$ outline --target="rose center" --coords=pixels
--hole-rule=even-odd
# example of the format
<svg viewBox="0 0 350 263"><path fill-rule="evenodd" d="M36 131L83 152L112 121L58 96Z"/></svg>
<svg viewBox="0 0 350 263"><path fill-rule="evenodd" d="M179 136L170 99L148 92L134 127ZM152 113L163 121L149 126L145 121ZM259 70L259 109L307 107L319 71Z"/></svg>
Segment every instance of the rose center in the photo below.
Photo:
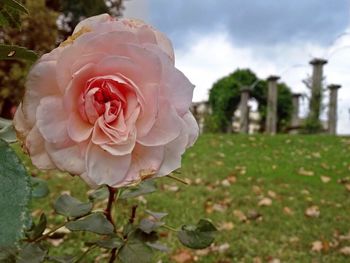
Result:
<svg viewBox="0 0 350 263"><path fill-rule="evenodd" d="M115 120L122 114L126 106L126 98L127 88L125 84L121 83L114 79L110 78L102 78L100 77L89 80L86 84L84 91L81 95L79 99L79 110L80 114L84 120L93 124L97 121L96 120L102 116L107 123L113 122Z"/></svg>

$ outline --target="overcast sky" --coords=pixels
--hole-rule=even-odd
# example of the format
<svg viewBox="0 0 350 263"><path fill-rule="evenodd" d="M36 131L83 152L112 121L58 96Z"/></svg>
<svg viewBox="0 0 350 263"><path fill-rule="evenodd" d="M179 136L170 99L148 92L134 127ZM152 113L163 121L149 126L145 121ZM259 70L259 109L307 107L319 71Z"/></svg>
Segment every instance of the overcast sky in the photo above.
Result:
<svg viewBox="0 0 350 263"><path fill-rule="evenodd" d="M261 79L273 74L281 75L281 81L286 82L291 88L293 92L309 92L301 81L311 73L311 68L308 63L313 57L323 57L329 59L329 63L325 67L326 84L335 83L344 86L339 90L338 125L338 133L350 135L350 35L343 33L350 33L350 0L196 0L127 0L124 16L142 19L151 24L166 34L172 40L175 50L177 67L186 74L196 86L194 94L194 102L208 99L208 91L215 81L239 68L251 68ZM302 115L307 114L307 100L302 103ZM328 90L323 101L327 104ZM327 108L322 117L326 118Z"/></svg>

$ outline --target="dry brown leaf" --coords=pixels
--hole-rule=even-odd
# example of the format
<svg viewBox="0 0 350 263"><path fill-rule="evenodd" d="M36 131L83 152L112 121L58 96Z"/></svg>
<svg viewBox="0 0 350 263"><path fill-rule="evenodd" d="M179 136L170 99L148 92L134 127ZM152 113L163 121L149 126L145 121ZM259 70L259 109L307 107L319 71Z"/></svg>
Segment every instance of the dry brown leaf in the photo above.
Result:
<svg viewBox="0 0 350 263"><path fill-rule="evenodd" d="M305 214L306 216L316 218L314 217L319 217L320 213L319 207L314 205L314 206L309 207L305 210Z"/></svg>
<svg viewBox="0 0 350 263"><path fill-rule="evenodd" d="M288 215L293 215L294 213L292 209L288 207L284 207L283 210L284 213Z"/></svg>
<svg viewBox="0 0 350 263"><path fill-rule="evenodd" d="M345 184L345 189L350 192L350 184Z"/></svg>
<svg viewBox="0 0 350 263"><path fill-rule="evenodd" d="M277 196L277 194L273 191L269 190L267 194L272 198L276 198Z"/></svg>
<svg viewBox="0 0 350 263"><path fill-rule="evenodd" d="M258 206L271 206L272 204L272 200L269 198L266 197L262 199L258 202Z"/></svg>
<svg viewBox="0 0 350 263"><path fill-rule="evenodd" d="M232 184L236 183L237 179L236 176L232 175L231 175L227 177L227 180Z"/></svg>
<svg viewBox="0 0 350 263"><path fill-rule="evenodd" d="M246 216L242 211L238 210L234 210L233 212L234 216L238 218L239 221L243 222L247 221L247 217Z"/></svg>
<svg viewBox="0 0 350 263"><path fill-rule="evenodd" d="M262 259L260 257L257 257L253 258L253 263L263 263Z"/></svg>
<svg viewBox="0 0 350 263"><path fill-rule="evenodd" d="M171 192L175 192L179 191L179 187L176 185L170 185L164 184L163 186L165 191L166 190Z"/></svg>
<svg viewBox="0 0 350 263"><path fill-rule="evenodd" d="M194 262L194 257L191 251L186 249L183 249L178 251L173 255L171 256L172 260L177 263L190 263Z"/></svg>
<svg viewBox="0 0 350 263"><path fill-rule="evenodd" d="M252 189L254 193L258 195L262 194L262 191L260 187L255 185L251 187L253 188Z"/></svg>
<svg viewBox="0 0 350 263"><path fill-rule="evenodd" d="M323 244L322 241L317 240L317 241L312 242L312 246L311 251L314 252L321 252L323 248Z"/></svg>
<svg viewBox="0 0 350 263"><path fill-rule="evenodd" d="M221 230L226 230L230 231L231 230L234 228L234 224L231 222L221 222L223 223L219 224L218 228L221 232Z"/></svg>
<svg viewBox="0 0 350 263"><path fill-rule="evenodd" d="M247 217L250 220L256 220L261 221L262 219L262 214L258 212L255 210L250 210L249 212L248 210Z"/></svg>
<svg viewBox="0 0 350 263"><path fill-rule="evenodd" d="M269 260L268 263L280 263L281 262L280 259L276 258L273 258Z"/></svg>
<svg viewBox="0 0 350 263"><path fill-rule="evenodd" d="M231 184L229 180L225 179L221 181L221 185L224 187L228 187L232 185Z"/></svg>
<svg viewBox="0 0 350 263"><path fill-rule="evenodd" d="M322 176L320 177L322 182L325 183L326 183L330 182L331 178L326 176Z"/></svg>
<svg viewBox="0 0 350 263"><path fill-rule="evenodd" d="M314 176L314 172L309 170L307 170L303 167L302 167L298 170L298 174L300 175L307 176Z"/></svg>
<svg viewBox="0 0 350 263"><path fill-rule="evenodd" d="M302 191L301 189L301 194L306 195L310 195L310 192L308 190L304 189Z"/></svg>
<svg viewBox="0 0 350 263"><path fill-rule="evenodd" d="M340 249L339 250L340 253L345 256L350 256L350 246L347 246L343 247Z"/></svg>

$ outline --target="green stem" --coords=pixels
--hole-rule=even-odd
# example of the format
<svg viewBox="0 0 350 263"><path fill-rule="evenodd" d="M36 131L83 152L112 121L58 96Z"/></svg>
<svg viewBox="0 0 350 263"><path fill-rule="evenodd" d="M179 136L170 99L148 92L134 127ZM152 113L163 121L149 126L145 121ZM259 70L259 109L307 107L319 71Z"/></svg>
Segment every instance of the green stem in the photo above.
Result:
<svg viewBox="0 0 350 263"><path fill-rule="evenodd" d="M82 255L73 263L77 263L79 262L91 251L97 246L95 245L90 246L84 253L83 251Z"/></svg>
<svg viewBox="0 0 350 263"><path fill-rule="evenodd" d="M163 227L174 232L177 232L180 231L170 226L166 225L162 225L162 227Z"/></svg>
<svg viewBox="0 0 350 263"><path fill-rule="evenodd" d="M170 174L166 176L168 177L182 183L186 185L188 185L190 184L186 181L180 178L173 175L174 174Z"/></svg>
<svg viewBox="0 0 350 263"><path fill-rule="evenodd" d="M31 241L32 242L38 242L46 238L51 235L51 234L55 232L59 229L66 225L69 222L63 222L63 223L54 228L45 234Z"/></svg>

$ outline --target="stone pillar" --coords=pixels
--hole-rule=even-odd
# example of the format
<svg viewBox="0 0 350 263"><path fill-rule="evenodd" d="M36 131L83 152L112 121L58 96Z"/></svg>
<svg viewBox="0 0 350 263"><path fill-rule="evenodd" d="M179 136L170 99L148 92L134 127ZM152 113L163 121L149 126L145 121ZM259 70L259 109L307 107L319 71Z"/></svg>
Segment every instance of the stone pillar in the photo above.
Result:
<svg viewBox="0 0 350 263"><path fill-rule="evenodd" d="M291 119L291 129L292 129L290 133L293 134L297 134L298 132L297 130L300 124L299 113L299 107L300 107L299 103L299 99L301 96L301 94L299 93L294 93L292 96L292 101L293 109Z"/></svg>
<svg viewBox="0 0 350 263"><path fill-rule="evenodd" d="M333 85L329 85L328 88L330 91L329 102L328 121L328 133L332 135L335 135L336 133L337 121L337 97L338 89L342 87L341 86L332 84Z"/></svg>
<svg viewBox="0 0 350 263"><path fill-rule="evenodd" d="M240 133L248 134L249 132L249 110L248 103L251 89L248 87L242 87L241 90L240 109Z"/></svg>
<svg viewBox="0 0 350 263"><path fill-rule="evenodd" d="M309 110L309 114L308 118L316 123L317 122L319 122L319 118L321 109L322 95L322 89L323 71L323 67L327 62L327 60L316 58L312 60L311 59L310 63L313 67L312 79L311 88L311 96Z"/></svg>
<svg viewBox="0 0 350 263"><path fill-rule="evenodd" d="M267 135L268 134L276 134L277 128L277 101L278 97L277 88L277 82L279 78L278 76L271 76L267 78L268 84L268 89L267 108L266 127L265 127Z"/></svg>

